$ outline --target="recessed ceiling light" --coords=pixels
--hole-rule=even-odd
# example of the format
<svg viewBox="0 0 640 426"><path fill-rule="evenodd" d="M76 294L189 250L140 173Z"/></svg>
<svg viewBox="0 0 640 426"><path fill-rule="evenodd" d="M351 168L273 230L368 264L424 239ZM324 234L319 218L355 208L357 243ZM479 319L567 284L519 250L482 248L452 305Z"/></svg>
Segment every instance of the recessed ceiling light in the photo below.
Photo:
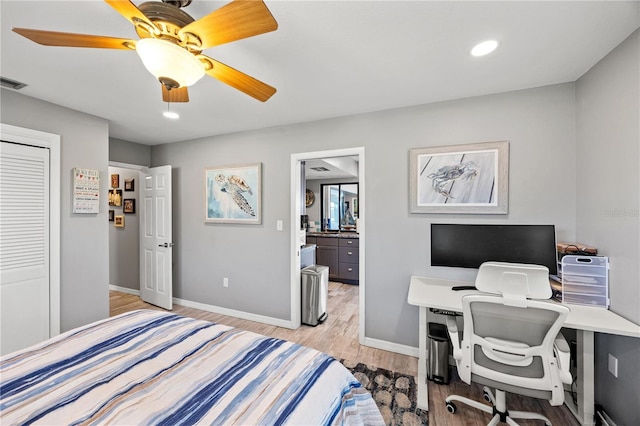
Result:
<svg viewBox="0 0 640 426"><path fill-rule="evenodd" d="M171 111L166 111L162 113L165 118L173 119L177 119L180 118L179 114L175 112Z"/></svg>
<svg viewBox="0 0 640 426"><path fill-rule="evenodd" d="M471 50L471 55L478 57L486 55L494 51L498 47L498 42L494 40L489 40L478 44Z"/></svg>

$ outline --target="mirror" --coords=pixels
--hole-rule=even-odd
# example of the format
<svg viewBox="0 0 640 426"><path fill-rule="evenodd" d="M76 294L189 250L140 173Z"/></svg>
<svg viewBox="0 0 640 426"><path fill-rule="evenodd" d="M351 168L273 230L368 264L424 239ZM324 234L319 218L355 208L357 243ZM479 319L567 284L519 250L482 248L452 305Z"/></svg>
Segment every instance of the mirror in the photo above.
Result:
<svg viewBox="0 0 640 426"><path fill-rule="evenodd" d="M356 231L356 220L358 217L358 190L359 186L358 183L341 183L337 184L322 184L320 190L321 196L321 231Z"/></svg>

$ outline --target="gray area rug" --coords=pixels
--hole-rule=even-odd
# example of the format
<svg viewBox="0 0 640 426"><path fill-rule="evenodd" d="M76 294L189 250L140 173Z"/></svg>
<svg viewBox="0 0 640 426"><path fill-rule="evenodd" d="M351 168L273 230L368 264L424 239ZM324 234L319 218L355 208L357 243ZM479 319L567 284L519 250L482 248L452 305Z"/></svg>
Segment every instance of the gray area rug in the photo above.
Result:
<svg viewBox="0 0 640 426"><path fill-rule="evenodd" d="M428 425L428 412L417 408L417 385L415 377L368 365L343 359L340 361L372 395L387 425L400 426L411 426Z"/></svg>

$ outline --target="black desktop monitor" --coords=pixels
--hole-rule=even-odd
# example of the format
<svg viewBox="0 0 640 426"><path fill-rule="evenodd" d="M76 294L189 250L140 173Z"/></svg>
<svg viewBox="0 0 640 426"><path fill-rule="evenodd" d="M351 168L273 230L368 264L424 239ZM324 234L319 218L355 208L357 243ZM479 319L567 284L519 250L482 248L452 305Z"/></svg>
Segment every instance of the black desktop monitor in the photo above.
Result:
<svg viewBox="0 0 640 426"><path fill-rule="evenodd" d="M431 266L439 266L477 268L486 261L495 261L543 265L547 267L551 275L557 275L555 229L554 225L477 225L455 224L431 224Z"/></svg>

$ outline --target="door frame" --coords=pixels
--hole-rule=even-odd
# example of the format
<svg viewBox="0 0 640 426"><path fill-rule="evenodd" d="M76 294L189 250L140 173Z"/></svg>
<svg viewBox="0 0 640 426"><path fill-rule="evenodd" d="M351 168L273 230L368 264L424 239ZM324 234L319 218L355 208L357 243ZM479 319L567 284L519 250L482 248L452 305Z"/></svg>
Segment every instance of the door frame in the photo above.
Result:
<svg viewBox="0 0 640 426"><path fill-rule="evenodd" d="M61 151L60 136L53 134L21 127L0 123L0 139L4 141L28 145L49 149L49 261L49 338L60 334L61 317L60 303L60 256L61 234L60 230L61 212L60 174L61 166Z"/></svg>
<svg viewBox="0 0 640 426"><path fill-rule="evenodd" d="M137 179L138 177L138 189L142 183L142 174L147 172L150 167L136 164L112 161L109 160L108 167L120 168L127 169L138 172ZM109 289L112 290L140 296L140 282L137 290L119 286L118 284L113 284L109 279ZM135 214L138 218L139 224L141 223L140 214ZM139 282L140 270L138 263L138 280ZM111 260L109 257L109 270L111 267ZM141 206L139 203L138 207L138 211L140 211ZM139 197L140 191L136 191L138 197ZM108 175L112 174L108 168ZM109 238L109 244L111 244L110 236ZM138 234L138 240L140 240L140 236Z"/></svg>
<svg viewBox="0 0 640 426"><path fill-rule="evenodd" d="M142 186L144 182L144 176L148 175L152 169L165 166L158 166L154 167L113 161L109 161L109 167L115 167L133 170L138 172L138 189L137 194L139 206L138 207L139 229L141 233L144 228L145 218L142 213L143 209L142 200ZM123 287L113 286L109 287L113 290L124 292L138 296L142 298L142 287L143 283L141 279L138 279L138 289L136 290ZM138 253L140 254L138 265L138 277L140 277L142 272L141 264L142 260L142 253ZM173 296L173 281L171 284L171 304L175 303L175 298ZM142 239L139 232L138 239L140 246L139 251L142 251ZM173 242L171 242L172 246L173 248Z"/></svg>
<svg viewBox="0 0 640 426"><path fill-rule="evenodd" d="M291 252L290 256L291 262L291 292L290 299L291 310L290 314L291 322L291 328L298 328L301 324L300 251L301 224L300 220L302 199L301 192L301 176L300 165L302 161L334 157L358 156L359 204L363 208L359 210L358 225L359 237L359 343L364 345L365 335L365 289L366 285L365 268L365 219L366 215L365 180L365 147L359 147L349 148L321 151L298 153L291 154L291 223L290 242Z"/></svg>

